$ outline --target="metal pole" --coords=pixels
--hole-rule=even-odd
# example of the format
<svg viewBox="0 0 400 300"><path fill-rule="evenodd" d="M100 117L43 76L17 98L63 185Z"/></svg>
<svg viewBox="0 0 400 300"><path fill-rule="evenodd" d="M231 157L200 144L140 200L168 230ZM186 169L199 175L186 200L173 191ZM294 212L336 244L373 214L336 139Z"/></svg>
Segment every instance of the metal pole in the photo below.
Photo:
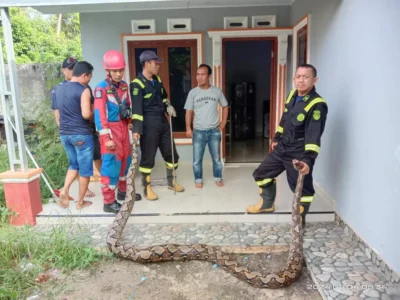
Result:
<svg viewBox="0 0 400 300"><path fill-rule="evenodd" d="M18 159L16 159L16 155L12 128L6 124L7 144L13 144L8 146L11 170L16 172L16 164L20 164L20 170L24 172L28 171L28 162L25 150L25 143L23 125L21 112L20 99L17 77L17 71L13 44L12 31L8 8L2 8L0 16L1 18L4 36L9 72L10 91L8 91L5 82L3 85L2 98L2 102L5 102L3 108L6 122L8 122L10 114L10 99L12 103L12 110L15 122L16 131L18 148ZM3 96L7 97L7 101L3 100ZM6 78L5 73L1 76L5 79ZM3 66L1 72L5 71ZM2 60L0 64L4 64Z"/></svg>
<svg viewBox="0 0 400 300"><path fill-rule="evenodd" d="M170 121L170 130L171 142L172 160L173 168L172 166L173 174L173 181L174 191L174 195L176 195L176 174L175 170L174 153L174 141L173 136L172 121L172 117L173 116L169 115Z"/></svg>
<svg viewBox="0 0 400 300"><path fill-rule="evenodd" d="M4 123L7 143L7 150L8 150L10 170L15 172L15 167L14 163L16 159L15 154L15 144L13 131L8 120L9 110L9 103L6 102L6 96L10 96L7 91L6 76L4 63L4 59L2 49L2 44L0 39L0 88L1 106L2 104Z"/></svg>

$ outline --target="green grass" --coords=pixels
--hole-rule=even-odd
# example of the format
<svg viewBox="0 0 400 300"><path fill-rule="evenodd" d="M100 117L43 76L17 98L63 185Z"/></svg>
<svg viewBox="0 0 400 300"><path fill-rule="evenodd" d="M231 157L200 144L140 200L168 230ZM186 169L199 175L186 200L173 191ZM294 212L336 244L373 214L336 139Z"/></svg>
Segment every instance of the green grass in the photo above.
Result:
<svg viewBox="0 0 400 300"><path fill-rule="evenodd" d="M46 233L40 233L34 228L29 226L18 228L2 223L0 229L0 299L24 299L31 294L40 283L36 281L39 275L55 269L65 273L72 270L93 267L95 263L107 258L107 255L103 254L91 246L90 236L82 228L67 225L50 227L52 228Z"/></svg>

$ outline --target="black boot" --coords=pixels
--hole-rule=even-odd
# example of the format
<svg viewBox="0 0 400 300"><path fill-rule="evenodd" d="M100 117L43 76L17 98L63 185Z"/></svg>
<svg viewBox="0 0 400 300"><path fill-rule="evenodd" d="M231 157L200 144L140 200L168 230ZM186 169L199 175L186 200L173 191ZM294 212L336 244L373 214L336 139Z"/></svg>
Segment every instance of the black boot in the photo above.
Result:
<svg viewBox="0 0 400 300"><path fill-rule="evenodd" d="M114 213L118 213L121 207L121 203L120 205L117 201L115 201L111 204L104 204L103 211L104 209L104 212Z"/></svg>
<svg viewBox="0 0 400 300"><path fill-rule="evenodd" d="M122 192L118 191L117 196L117 200L122 201L124 201L126 196L126 192Z"/></svg>
<svg viewBox="0 0 400 300"><path fill-rule="evenodd" d="M247 207L247 211L250 213L271 212L273 212L275 209L274 203L276 194L276 184L275 179L272 184L265 188L260 188L260 192L259 193L261 197L259 203L255 205L251 205Z"/></svg>
<svg viewBox="0 0 400 300"><path fill-rule="evenodd" d="M117 200L122 201L124 201L126 197L126 192L122 192L118 191L117 196ZM137 193L136 196L135 201L138 201L142 199L140 194Z"/></svg>
<svg viewBox="0 0 400 300"><path fill-rule="evenodd" d="M302 221L302 226L304 229L306 225L305 218L309 210L311 203L309 202L301 202L300 205L300 213Z"/></svg>

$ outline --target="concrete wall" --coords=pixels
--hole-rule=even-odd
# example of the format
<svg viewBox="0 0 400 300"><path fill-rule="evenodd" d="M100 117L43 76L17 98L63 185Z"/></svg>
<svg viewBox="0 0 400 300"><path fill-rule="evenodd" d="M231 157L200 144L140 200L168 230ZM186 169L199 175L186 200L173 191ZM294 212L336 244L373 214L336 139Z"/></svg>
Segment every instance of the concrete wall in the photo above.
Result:
<svg viewBox="0 0 400 300"><path fill-rule="evenodd" d="M337 212L352 229L380 254L382 258L398 272L400 271L400 261L397 251L400 244L396 233L400 225L398 214L400 210L400 134L397 120L400 109L400 102L398 96L400 62L397 58L400 51L399 19L400 1L396 0L368 1L360 0L345 1L333 0L297 0L292 7L292 26L307 13L311 13L311 63L317 67L320 80L316 88L329 103L328 121L315 171L315 179L321 186L336 202Z"/></svg>
<svg viewBox="0 0 400 300"><path fill-rule="evenodd" d="M63 77L61 71L61 64L21 64L17 65L17 78L20 97L20 101L22 116L28 120L36 120L40 117L38 107L43 100L51 98L51 91L52 87L61 81ZM6 77L8 80L8 67L6 64ZM0 114L3 114L3 109L0 102ZM6 82L9 89L9 81ZM50 112L50 105L49 110Z"/></svg>

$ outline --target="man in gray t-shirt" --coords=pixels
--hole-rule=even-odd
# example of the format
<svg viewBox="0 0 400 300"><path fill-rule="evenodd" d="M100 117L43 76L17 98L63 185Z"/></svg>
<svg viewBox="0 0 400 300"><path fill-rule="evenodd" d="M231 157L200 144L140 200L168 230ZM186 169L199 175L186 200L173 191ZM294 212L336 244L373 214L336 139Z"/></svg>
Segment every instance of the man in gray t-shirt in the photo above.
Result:
<svg viewBox="0 0 400 300"><path fill-rule="evenodd" d="M197 70L196 78L198 83L198 87L192 89L189 93L185 104L186 114L186 133L187 137L191 137L193 141L193 168L196 188L202 188L203 183L202 172L202 164L205 148L207 144L213 161L213 173L215 181L218 187L223 187L222 174L222 166L220 154L221 132L224 128L226 124L228 115L228 103L221 89L210 85L210 78L212 71L208 65L202 64ZM222 120L220 123L218 112L218 105L222 105ZM193 131L191 127L194 112Z"/></svg>

